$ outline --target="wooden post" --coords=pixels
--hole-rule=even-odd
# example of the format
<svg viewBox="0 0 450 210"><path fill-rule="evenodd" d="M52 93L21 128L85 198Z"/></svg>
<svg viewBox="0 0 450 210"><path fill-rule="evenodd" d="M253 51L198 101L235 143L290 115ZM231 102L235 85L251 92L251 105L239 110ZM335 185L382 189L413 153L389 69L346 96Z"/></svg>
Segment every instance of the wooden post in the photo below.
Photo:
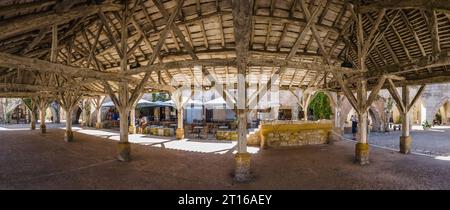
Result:
<svg viewBox="0 0 450 210"><path fill-rule="evenodd" d="M183 139L184 137L184 123L183 125L184 118L183 120L184 114L184 109L182 106L177 108L177 123L176 138L179 139Z"/></svg>
<svg viewBox="0 0 450 210"><path fill-rule="evenodd" d="M30 124L30 128L31 130L35 130L36 128L36 110L30 110L30 115L31 113L30 119L31 117Z"/></svg>
<svg viewBox="0 0 450 210"><path fill-rule="evenodd" d="M362 165L369 164L369 154L368 135L367 131L368 125L368 112L366 108L367 98L367 80L361 80L358 84L357 96L358 100L358 142L355 149L355 158L356 162Z"/></svg>
<svg viewBox="0 0 450 210"><path fill-rule="evenodd" d="M334 132L333 136L332 141L336 141L341 140L341 136L343 135L343 131L342 129L341 122L342 96L340 93L336 93L336 98L334 110L334 119L333 128ZM332 98L331 100L333 100ZM330 142L331 144L331 141Z"/></svg>
<svg viewBox="0 0 450 210"><path fill-rule="evenodd" d="M412 139L410 135L410 112L409 89L407 85L403 85L402 88L402 98L405 109L401 114L402 122L402 135L400 138L400 153L407 154L411 153L411 149Z"/></svg>
<svg viewBox="0 0 450 210"><path fill-rule="evenodd" d="M250 168L251 156L247 151L247 112L248 114L247 105L247 78L246 74L248 62L248 51L250 43L253 6L253 1L249 0L234 0L232 3L232 10L234 29L234 35L239 38L235 40L236 44L236 60L238 75L237 100L238 135L237 149L237 153L235 157L236 165L235 169L234 180L238 182L245 182L250 181L251 177Z"/></svg>
<svg viewBox="0 0 450 210"><path fill-rule="evenodd" d="M117 107L119 111L120 123L120 138L117 149L118 149L118 160L127 162L131 160L131 149L130 145L128 141L129 128L128 119L130 110L132 106L129 100L128 81L124 81L119 83L118 96L118 101L121 103ZM128 34L128 23L129 17L128 12L129 8L129 4L128 0L126 0L124 5L124 9L122 13L121 34L121 39L120 48L122 52L121 60L120 64L120 68L122 72L126 72L128 69L128 48L127 44Z"/></svg>
<svg viewBox="0 0 450 210"><path fill-rule="evenodd" d="M306 90L303 90L302 99L302 104L304 116L303 120L306 121L308 121L308 110L310 99L312 94L311 93L307 93Z"/></svg>
<svg viewBox="0 0 450 210"><path fill-rule="evenodd" d="M169 121L170 119L170 109L171 111L170 107L165 107L165 120Z"/></svg>
<svg viewBox="0 0 450 210"><path fill-rule="evenodd" d="M88 126L90 125L90 103L89 99L84 99L83 102L82 121L82 125L87 127Z"/></svg>
<svg viewBox="0 0 450 210"><path fill-rule="evenodd" d="M101 113L102 115L101 110L101 106L96 106L96 114L97 112L96 119L96 126L94 126L98 129L101 129L102 127L102 122Z"/></svg>
<svg viewBox="0 0 450 210"><path fill-rule="evenodd" d="M45 102L40 102L39 107L40 121L40 125L41 133L46 133L46 128L45 119L46 115L47 103Z"/></svg>
<svg viewBox="0 0 450 210"><path fill-rule="evenodd" d="M93 97L93 101L95 108L96 114L97 112L96 119L96 123L95 127L98 129L101 129L102 127L102 125L101 120L102 122L101 113L101 106L103 102L106 97L104 96L98 96L94 98Z"/></svg>
<svg viewBox="0 0 450 210"><path fill-rule="evenodd" d="M66 129L64 139L67 142L73 142L73 138L72 123L72 115L74 107L67 108L67 107L65 114L66 114Z"/></svg>
<svg viewBox="0 0 450 210"><path fill-rule="evenodd" d="M160 120L160 107L154 107L154 122L159 122Z"/></svg>
<svg viewBox="0 0 450 210"><path fill-rule="evenodd" d="M30 115L30 128L31 130L35 130L36 128L36 123L37 107L37 102L35 98L31 98L31 107L29 107Z"/></svg>
<svg viewBox="0 0 450 210"><path fill-rule="evenodd" d="M129 111L130 110L125 107L120 107L119 109L120 123L120 138L118 146L118 159L121 161L130 161L131 159L131 150L130 145L128 141L128 136L129 130L128 121Z"/></svg>
<svg viewBox="0 0 450 210"><path fill-rule="evenodd" d="M136 134L136 122L135 124L136 120L136 105L133 105L130 111L130 121L129 130L129 134Z"/></svg>

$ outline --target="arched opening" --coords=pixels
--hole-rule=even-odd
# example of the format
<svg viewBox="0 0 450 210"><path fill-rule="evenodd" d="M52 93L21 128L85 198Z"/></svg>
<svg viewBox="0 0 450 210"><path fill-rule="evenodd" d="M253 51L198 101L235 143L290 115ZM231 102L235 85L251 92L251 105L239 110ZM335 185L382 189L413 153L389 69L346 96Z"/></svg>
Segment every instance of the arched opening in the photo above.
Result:
<svg viewBox="0 0 450 210"><path fill-rule="evenodd" d="M330 95L323 91L318 91L313 95L311 100L308 106L307 115L308 113L308 120L310 120L331 119L333 115L333 111L332 102L333 98Z"/></svg>
<svg viewBox="0 0 450 210"><path fill-rule="evenodd" d="M79 124L80 117L82 112L82 109L79 107L75 110L74 115L75 113L75 117L73 117L73 124Z"/></svg>
<svg viewBox="0 0 450 210"><path fill-rule="evenodd" d="M449 100L446 100L437 110L433 120L433 125L448 125L448 124L450 121L450 104Z"/></svg>
<svg viewBox="0 0 450 210"><path fill-rule="evenodd" d="M378 132L382 130L382 127L381 116L378 110L374 107L370 107L368 111L369 115L368 124L370 133L371 132ZM352 121L351 120L352 116L358 116L357 112L352 108L348 114L346 116L344 126L344 133L346 134L350 134L351 132Z"/></svg>

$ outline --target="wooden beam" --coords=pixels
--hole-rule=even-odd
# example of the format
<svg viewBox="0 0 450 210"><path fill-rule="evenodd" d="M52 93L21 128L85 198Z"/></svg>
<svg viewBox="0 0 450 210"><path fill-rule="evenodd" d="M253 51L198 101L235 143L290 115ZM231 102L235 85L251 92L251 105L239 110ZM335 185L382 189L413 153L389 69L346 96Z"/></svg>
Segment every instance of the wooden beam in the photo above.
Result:
<svg viewBox="0 0 450 210"><path fill-rule="evenodd" d="M383 86L386 80L386 77L384 76L382 76L378 81L377 85L372 90L370 94L366 104L365 107L366 111L369 108L378 95L379 92Z"/></svg>
<svg viewBox="0 0 450 210"><path fill-rule="evenodd" d="M147 66L152 66L154 62L159 55L159 53L166 37L168 33L171 28L170 26L171 26L180 12L182 7L183 7L184 1L185 0L178 0L176 8L174 13L171 14L164 29L158 42L155 48L155 50L149 59ZM151 72L146 72L140 83L137 85L130 97L129 101L133 101L137 99L137 98L144 88L148 80L151 75Z"/></svg>
<svg viewBox="0 0 450 210"><path fill-rule="evenodd" d="M361 13L365 13L373 11L378 11L384 8L385 9L429 9L450 10L450 2L446 0L379 0L366 4L360 6L360 11Z"/></svg>
<svg viewBox="0 0 450 210"><path fill-rule="evenodd" d="M389 87L388 85L388 90L395 101L398 108L400 112L404 113L407 109L403 103L399 94L395 86L395 85L391 79L387 79L388 81Z"/></svg>
<svg viewBox="0 0 450 210"><path fill-rule="evenodd" d="M430 32L431 37L432 51L433 55L435 55L439 53L441 51L439 34L438 23L435 10L429 10L427 12L429 24L428 24Z"/></svg>
<svg viewBox="0 0 450 210"><path fill-rule="evenodd" d="M421 96L426 87L426 85L421 85L419 89L413 99L408 106L409 110L412 106L413 107L416 102Z"/></svg>
<svg viewBox="0 0 450 210"><path fill-rule="evenodd" d="M11 37L15 35L21 34L54 25L60 25L81 17L88 16L98 13L100 11L106 12L109 11L117 11L123 8L122 6L117 4L103 4L101 5L88 5L76 7L71 9L71 10L60 15L53 11L44 13L40 13L17 18L13 20L7 20L0 22L0 25L2 25L2 29L0 32L0 40Z"/></svg>
<svg viewBox="0 0 450 210"><path fill-rule="evenodd" d="M51 52L51 56L50 61L54 63L55 62L57 61L58 47L58 27L57 25L53 25L52 28L52 37Z"/></svg>
<svg viewBox="0 0 450 210"><path fill-rule="evenodd" d="M170 27L172 30L180 40L193 59L198 59L198 58L195 54L193 47L186 41L185 37L177 25L173 20L172 23L166 27ZM167 21L171 20L170 19L170 15L169 14L161 2L156 0L152 0L155 5L163 16L163 18ZM175 40L176 42L176 37Z"/></svg>
<svg viewBox="0 0 450 210"><path fill-rule="evenodd" d="M290 52L286 58L288 60L290 60L295 54L300 46L300 45L307 33L310 29L311 25L313 24L315 19L319 13L320 10L323 2L323 0L320 0L317 7L316 8L307 20L307 24L306 25L303 29L293 46ZM301 3L302 9L307 10L306 2L304 1L300 1Z"/></svg>
<svg viewBox="0 0 450 210"><path fill-rule="evenodd" d="M100 19L106 30L106 34L112 45L115 48L117 53L118 53L119 57L123 57L123 54L120 48L118 47L116 38L114 36L111 30L110 26L106 17L103 12L99 12L98 15ZM104 51L106 51L105 49Z"/></svg>
<svg viewBox="0 0 450 210"><path fill-rule="evenodd" d="M53 63L39 59L23 57L0 52L0 66L11 68L15 68L28 71L34 71L52 73L64 75L71 77L75 77L92 78L100 80L122 81L125 80L127 81L131 79L123 75L119 75L116 73L111 73L94 71L90 69L71 66L66 65L58 63Z"/></svg>

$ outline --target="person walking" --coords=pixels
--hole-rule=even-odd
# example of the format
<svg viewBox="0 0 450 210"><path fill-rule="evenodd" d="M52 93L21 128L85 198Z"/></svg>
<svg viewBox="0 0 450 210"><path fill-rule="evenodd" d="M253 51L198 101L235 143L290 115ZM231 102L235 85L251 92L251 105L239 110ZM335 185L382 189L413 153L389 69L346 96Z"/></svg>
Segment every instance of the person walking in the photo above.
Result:
<svg viewBox="0 0 450 210"><path fill-rule="evenodd" d="M357 120L356 116L352 115L351 118L352 124L352 128L353 140L356 140L357 126L358 123Z"/></svg>

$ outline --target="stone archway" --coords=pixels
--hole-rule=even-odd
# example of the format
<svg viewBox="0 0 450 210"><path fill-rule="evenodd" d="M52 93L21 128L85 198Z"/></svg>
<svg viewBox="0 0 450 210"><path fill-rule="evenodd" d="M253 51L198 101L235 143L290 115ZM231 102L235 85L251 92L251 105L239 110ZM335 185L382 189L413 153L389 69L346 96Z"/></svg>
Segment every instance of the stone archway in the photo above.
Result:
<svg viewBox="0 0 450 210"><path fill-rule="evenodd" d="M383 126L382 127L382 122L381 115L378 110L374 107L373 106L369 108L369 114L371 118L372 126L372 132L379 132L381 131Z"/></svg>
<svg viewBox="0 0 450 210"><path fill-rule="evenodd" d="M335 114L336 102L336 98L333 94L326 90L317 90L311 93L311 98L309 102L308 107L310 107L310 105L313 99L320 93L324 93L328 98L330 103L329 104L331 108L332 114L331 112L330 119L333 119ZM309 115L309 109L308 111L308 117Z"/></svg>
<svg viewBox="0 0 450 210"><path fill-rule="evenodd" d="M73 124L79 124L79 120L82 112L82 109L79 107L77 107L72 114Z"/></svg>
<svg viewBox="0 0 450 210"><path fill-rule="evenodd" d="M431 109L431 114L429 117L427 113L427 120L429 120L430 124L434 119L435 115L438 113L440 108L447 103L450 103L450 97L449 97L445 96L447 97L442 97L437 104L434 105Z"/></svg>

